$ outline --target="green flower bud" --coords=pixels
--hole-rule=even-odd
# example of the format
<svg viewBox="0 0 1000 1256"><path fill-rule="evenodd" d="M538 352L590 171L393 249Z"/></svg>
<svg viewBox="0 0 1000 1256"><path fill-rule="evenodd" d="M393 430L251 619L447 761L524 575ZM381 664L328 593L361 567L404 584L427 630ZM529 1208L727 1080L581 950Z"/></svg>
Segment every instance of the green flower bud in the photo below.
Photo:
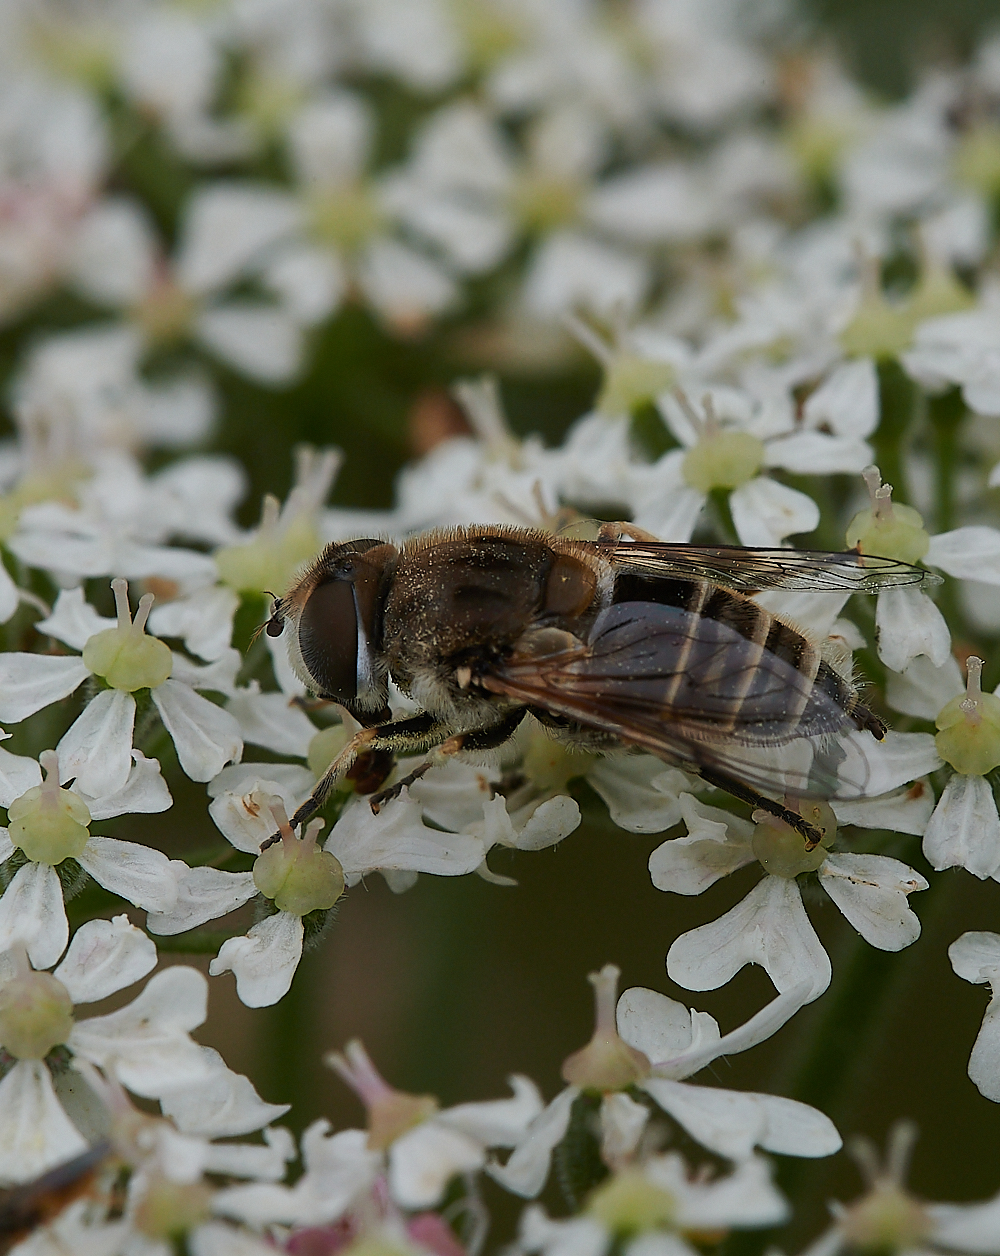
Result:
<svg viewBox="0 0 1000 1256"><path fill-rule="evenodd" d="M877 466L867 467L863 474L870 493L871 507L855 515L846 531L846 543L849 548L859 548L862 553L890 558L909 563L915 563L925 556L929 548L930 538L924 527L921 515L913 508L896 504L891 501L892 485L882 485Z"/></svg>
<svg viewBox="0 0 1000 1256"><path fill-rule="evenodd" d="M346 744L350 736L346 727L342 724L335 724L320 730L311 738L307 752L307 765L316 778L321 777ZM351 788L349 782L346 788Z"/></svg>
<svg viewBox="0 0 1000 1256"><path fill-rule="evenodd" d="M567 1082L582 1089L605 1093L623 1090L651 1075L651 1064L645 1054L626 1043L618 1034L616 1020L617 986L620 971L616 966L608 964L597 973L590 974L588 978L595 990L596 1022L594 1033L589 1043L563 1061L562 1076Z"/></svg>
<svg viewBox="0 0 1000 1256"><path fill-rule="evenodd" d="M747 432L736 430L719 430L709 433L686 453L682 466L683 477L689 485L706 494L715 488L730 489L739 487L755 477L763 464L765 455L765 446L760 439Z"/></svg>
<svg viewBox="0 0 1000 1256"><path fill-rule="evenodd" d="M523 176L514 184L510 197L512 211L528 232L542 233L573 221L578 215L582 188L577 180L532 174Z"/></svg>
<svg viewBox="0 0 1000 1256"><path fill-rule="evenodd" d="M811 850L806 850L804 836L779 818L761 810L755 811L753 817L756 823L751 843L753 853L767 873L791 880L802 873L816 871L826 859L837 833L837 822L831 807L825 802L801 800L797 807L805 820L823 831L824 835L820 844Z"/></svg>
<svg viewBox="0 0 1000 1256"><path fill-rule="evenodd" d="M853 317L839 335L840 346L849 356L870 357L878 360L892 358L908 347L912 339L914 323L909 310L889 304L879 290L864 296Z"/></svg>
<svg viewBox="0 0 1000 1256"><path fill-rule="evenodd" d="M143 594L134 621L130 618L127 581L119 578L112 581L118 613L118 626L95 634L88 639L83 650L83 661L93 673L104 678L111 687L128 692L144 688L156 688L170 676L173 663L171 652L166 643L145 634L145 625L154 599L152 594Z"/></svg>
<svg viewBox="0 0 1000 1256"><path fill-rule="evenodd" d="M46 774L42 784L32 788L11 802L8 811L10 839L30 861L56 866L68 858L77 858L82 854L90 836L88 828L92 815L83 799L70 790L60 788L57 756L53 750L42 752L40 760Z"/></svg>
<svg viewBox="0 0 1000 1256"><path fill-rule="evenodd" d="M261 523L254 538L248 542L220 548L214 556L221 581L237 591L246 592L284 592L301 566L316 555L323 545L311 513L292 511L282 520L279 501L269 494L264 500Z"/></svg>
<svg viewBox="0 0 1000 1256"><path fill-rule="evenodd" d="M604 414L611 416L630 414L636 407L651 401L674 385L677 376L674 368L668 363L645 359L631 353L624 352L613 354L605 365L605 375L597 401L597 409Z"/></svg>
<svg viewBox="0 0 1000 1256"><path fill-rule="evenodd" d="M24 971L0 986L0 1045L16 1058L41 1060L56 1046L66 1042L73 1027L73 1002L65 986L50 973L31 971L22 953Z"/></svg>
<svg viewBox="0 0 1000 1256"><path fill-rule="evenodd" d="M619 1236L627 1236L652 1230L673 1227L677 1216L677 1202L671 1193L650 1181L640 1168L622 1170L596 1187L589 1197L585 1211L612 1233Z"/></svg>
<svg viewBox="0 0 1000 1256"><path fill-rule="evenodd" d="M384 224L385 216L369 188L360 183L328 190L314 197L310 206L310 218L314 233L320 240L350 253L359 250Z"/></svg>
<svg viewBox="0 0 1000 1256"><path fill-rule="evenodd" d="M199 1182L178 1182L154 1172L150 1177L134 1211L133 1223L142 1234L154 1240L180 1239L208 1219L211 1214L212 1189Z"/></svg>
<svg viewBox="0 0 1000 1256"><path fill-rule="evenodd" d="M948 702L939 713L935 722L940 731L936 734L935 741L939 755L959 773L965 775L984 775L1000 765L1000 697L982 692L980 680L984 661L972 655L967 661L967 691Z"/></svg>
<svg viewBox="0 0 1000 1256"><path fill-rule="evenodd" d="M272 804L271 809L281 833L281 840L262 852L254 864L253 877L257 889L266 897L272 900L278 909L301 917L313 911L331 909L344 891L344 876L341 864L332 854L318 849L315 838L324 825L318 819L309 825L303 838L297 839L291 829L281 807Z"/></svg>

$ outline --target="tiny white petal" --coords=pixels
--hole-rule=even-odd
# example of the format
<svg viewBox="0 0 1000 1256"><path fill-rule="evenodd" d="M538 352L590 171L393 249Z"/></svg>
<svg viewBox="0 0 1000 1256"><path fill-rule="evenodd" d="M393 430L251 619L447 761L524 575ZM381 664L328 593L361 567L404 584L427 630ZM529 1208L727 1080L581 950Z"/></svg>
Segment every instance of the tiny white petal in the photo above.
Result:
<svg viewBox="0 0 1000 1256"><path fill-rule="evenodd" d="M819 427L825 424L839 435L868 436L876 429L879 417L879 398L877 373L873 361L867 357L839 364L821 385L807 398L803 410L803 419L809 427Z"/></svg>
<svg viewBox="0 0 1000 1256"><path fill-rule="evenodd" d="M604 1094L601 1102L600 1117L601 1141L601 1155L605 1163L616 1164L633 1155L638 1147L650 1116L650 1111L647 1105L637 1102L623 1092Z"/></svg>
<svg viewBox="0 0 1000 1256"><path fill-rule="evenodd" d="M540 1115L544 1108L538 1089L529 1078L515 1074L509 1081L515 1097L509 1099L463 1104L441 1111L435 1118L437 1123L462 1132L486 1146L497 1147L513 1146L524 1138L528 1125Z"/></svg>
<svg viewBox="0 0 1000 1256"><path fill-rule="evenodd" d="M231 303L204 311L197 319L196 330L199 339L221 359L252 379L271 386L290 383L299 372L302 360L303 336L301 326L281 308L247 301L239 304Z"/></svg>
<svg viewBox="0 0 1000 1256"><path fill-rule="evenodd" d="M56 1165L74 1157L86 1149L86 1142L67 1117L54 1091L51 1076L42 1060L17 1061L0 1083L0 1182L8 1184L29 1181Z"/></svg>
<svg viewBox="0 0 1000 1256"><path fill-rule="evenodd" d="M177 897L177 873L171 860L160 851L136 843L92 835L78 858L79 863L102 886L137 906L153 911L169 911L175 905Z"/></svg>
<svg viewBox="0 0 1000 1256"><path fill-rule="evenodd" d="M912 786L878 796L853 800L831 800L831 806L839 823L856 825L862 827L884 829L920 836L924 833L935 806L933 791L928 780L918 781Z"/></svg>
<svg viewBox="0 0 1000 1256"><path fill-rule="evenodd" d="M283 693L263 693L249 689L237 691L226 707L236 720L245 743L262 746L279 754L305 758L311 741L318 731L301 707L292 704Z"/></svg>
<svg viewBox="0 0 1000 1256"><path fill-rule="evenodd" d="M671 827L682 817L678 795L690 787L688 779L682 772L669 767L650 754L602 757L586 774L586 780L606 804L612 821L620 827L634 833L658 833Z"/></svg>
<svg viewBox="0 0 1000 1256"><path fill-rule="evenodd" d="M749 843L754 831L752 824L730 813L703 803L690 794L682 793L679 798L679 807L688 829L688 835L667 840L654 850L649 857L649 870L653 884L660 890L688 895L700 894L717 880L755 860Z"/></svg>
<svg viewBox="0 0 1000 1256"><path fill-rule="evenodd" d="M109 920L92 920L81 925L74 935L64 958L53 973L66 987L75 1004L95 1002L132 984L151 972L157 962L156 946L143 931L132 925L124 914Z"/></svg>
<svg viewBox="0 0 1000 1256"><path fill-rule="evenodd" d="M88 796L74 786L74 792L79 792L87 803L93 821L130 813L152 814L168 810L172 804L172 798L162 777L159 760L146 758L140 751L132 750L133 764L125 785L114 793L95 798Z"/></svg>
<svg viewBox="0 0 1000 1256"><path fill-rule="evenodd" d="M742 546L778 546L789 536L813 531L819 523L819 509L811 498L768 477L757 477L733 491L730 497L730 507L735 528Z"/></svg>
<svg viewBox="0 0 1000 1256"><path fill-rule="evenodd" d="M284 192L244 183L219 182L201 186L187 205L182 232L182 244L177 266L178 280L185 287L197 292L212 291L236 278L263 249L293 231L298 223L300 212L292 197Z"/></svg>
<svg viewBox="0 0 1000 1256"><path fill-rule="evenodd" d="M965 578L991 584L1000 584L1000 529L983 526L967 526L931 537L929 549L924 561L929 565L938 567L949 575L959 578Z"/></svg>
<svg viewBox="0 0 1000 1256"><path fill-rule="evenodd" d="M97 694L63 736L56 748L59 758L59 775L62 783L75 779L78 792L96 797L115 793L124 787L132 767L132 742L136 704L132 694L110 688Z"/></svg>
<svg viewBox="0 0 1000 1256"><path fill-rule="evenodd" d="M846 918L871 945L887 951L898 951L913 943L920 934L920 921L908 906L907 895L928 888L928 881L900 861L885 856L840 852L829 855L819 870L820 882Z"/></svg>
<svg viewBox="0 0 1000 1256"><path fill-rule="evenodd" d="M20 591L4 564L0 561L0 623L6 623L14 614L20 602Z"/></svg>
<svg viewBox="0 0 1000 1256"><path fill-rule="evenodd" d="M931 599L921 589L905 587L884 590L877 596L876 627L879 656L888 668L900 673L917 655L927 655L935 667L943 667L950 655L951 639L946 621Z"/></svg>
<svg viewBox="0 0 1000 1256"><path fill-rule="evenodd" d="M1000 868L1000 818L991 785L984 777L955 773L948 781L924 833L923 852L935 870L958 866L965 868L981 879L994 875Z"/></svg>
<svg viewBox="0 0 1000 1256"><path fill-rule="evenodd" d="M440 875L461 875L474 871L485 858L484 843L477 837L434 830L424 824L419 806L404 789L401 795L384 806L377 816L373 815L367 800L360 798L348 804L328 836L324 848L337 857L348 876L384 868L425 872Z"/></svg>
<svg viewBox="0 0 1000 1256"><path fill-rule="evenodd" d="M390 1148L388 1178L390 1194L396 1203L407 1209L430 1208L440 1202L448 1183L454 1175L481 1169L487 1160L483 1145L457 1130L447 1128L430 1119L421 1123L395 1140Z"/></svg>
<svg viewBox="0 0 1000 1256"><path fill-rule="evenodd" d="M178 873L177 900L170 910L162 912L150 912L147 918L147 926L150 932L162 935L175 935L226 915L240 907L258 892L250 872L232 873L205 866L187 868L179 861Z"/></svg>
<svg viewBox="0 0 1000 1256"><path fill-rule="evenodd" d="M231 715L181 682L169 679L152 691L151 696L175 745L182 768L192 780L207 781L216 776L227 763L240 759L243 747L237 724Z"/></svg>
<svg viewBox="0 0 1000 1256"><path fill-rule="evenodd" d="M943 706L964 689L964 681L957 661L950 653L942 666L936 666L925 653L914 657L901 672L890 672L887 678L886 696L889 703L895 710L924 719L934 720Z"/></svg>
<svg viewBox="0 0 1000 1256"><path fill-rule="evenodd" d="M245 936L228 939L222 946L217 957L210 962L209 975L216 976L232 970L236 978L238 996L245 1005L251 1007L272 1006L288 992L302 953L304 931L301 918L286 912L278 912L253 926Z"/></svg>
<svg viewBox="0 0 1000 1256"><path fill-rule="evenodd" d="M112 1072L134 1093L151 1098L207 1077L211 1070L199 1047L189 1036L189 1032L204 1022L207 1009L207 981L201 973L189 966L175 966L161 971L152 977L142 992L129 1004L113 1013L76 1022L67 1043L75 1053Z"/></svg>
<svg viewBox="0 0 1000 1256"><path fill-rule="evenodd" d="M0 951L6 951L17 942L26 947L30 961L36 969L50 968L56 963L64 950L68 939L68 925L60 882L54 868L48 865L30 862L20 868L0 899Z"/></svg>
<svg viewBox="0 0 1000 1256"><path fill-rule="evenodd" d="M101 617L86 600L83 588L79 587L61 590L57 598L51 615L35 624L37 631L54 637L81 652L90 637L99 632L116 626L117 619Z"/></svg>
<svg viewBox="0 0 1000 1256"><path fill-rule="evenodd" d="M645 1054L652 1064L673 1058L687 1049L692 1042L692 1016L690 1010L682 1004L648 988L632 987L623 992L618 1001L616 1013L618 1032L625 1041ZM715 1035L719 1037L717 1025Z"/></svg>
<svg viewBox="0 0 1000 1256"><path fill-rule="evenodd" d="M503 1166L493 1163L488 1166L489 1174L506 1189L525 1198L533 1198L541 1192L549 1171L551 1152L564 1136L568 1127L571 1108L580 1091L572 1086L562 1091L531 1123L526 1134Z"/></svg>
<svg viewBox="0 0 1000 1256"><path fill-rule="evenodd" d="M963 934L948 947L948 954L953 970L960 978L973 983L996 983L1000 987L1000 934L982 931L971 931Z"/></svg>
<svg viewBox="0 0 1000 1256"><path fill-rule="evenodd" d="M15 798L41 783L42 773L37 760L28 756L14 755L0 747L0 806L7 808Z"/></svg>
<svg viewBox="0 0 1000 1256"><path fill-rule="evenodd" d="M91 674L81 658L17 653L0 654L0 720L10 723L19 722L47 705L61 700L74 691Z"/></svg>
<svg viewBox="0 0 1000 1256"><path fill-rule="evenodd" d="M250 854L258 855L262 843L275 832L275 824L265 802L268 796L281 798L287 814L291 815L309 793L314 783L311 773L295 765L243 764L239 772L230 770L212 782L210 793L218 783L230 786L215 795L209 807L209 813L222 834L238 849ZM278 771L290 767L294 769L293 773Z"/></svg>
<svg viewBox="0 0 1000 1256"><path fill-rule="evenodd" d="M270 1104L262 1101L248 1078L229 1069L219 1054L210 1048L204 1047L203 1052L212 1070L205 1079L165 1093L160 1099L163 1113L172 1118L180 1131L185 1134L209 1138L235 1137L260 1129L283 1116L291 1106L286 1104Z"/></svg>
<svg viewBox="0 0 1000 1256"><path fill-rule="evenodd" d="M796 881L768 875L738 904L718 920L685 933L673 942L667 957L668 976L686 989L715 989L727 983L746 963L757 963L764 967L779 993L808 982L811 1000L828 988L831 974L830 962L804 910Z"/></svg>

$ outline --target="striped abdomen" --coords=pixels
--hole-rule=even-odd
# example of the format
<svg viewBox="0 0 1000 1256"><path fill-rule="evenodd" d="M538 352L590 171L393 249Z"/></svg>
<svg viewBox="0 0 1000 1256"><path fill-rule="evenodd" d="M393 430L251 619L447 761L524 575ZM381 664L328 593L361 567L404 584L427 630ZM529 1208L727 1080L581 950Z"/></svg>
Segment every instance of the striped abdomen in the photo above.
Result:
<svg viewBox="0 0 1000 1256"><path fill-rule="evenodd" d="M855 688L824 661L816 644L748 598L708 582L667 579L622 573L615 582L614 603L600 616L590 643L606 664L604 693L641 701L648 712L657 706L664 721L678 726L687 735L706 740L733 740L759 744L784 742L796 737L835 733L860 726L881 735L879 721L859 703ZM620 675L613 662L621 660Z"/></svg>

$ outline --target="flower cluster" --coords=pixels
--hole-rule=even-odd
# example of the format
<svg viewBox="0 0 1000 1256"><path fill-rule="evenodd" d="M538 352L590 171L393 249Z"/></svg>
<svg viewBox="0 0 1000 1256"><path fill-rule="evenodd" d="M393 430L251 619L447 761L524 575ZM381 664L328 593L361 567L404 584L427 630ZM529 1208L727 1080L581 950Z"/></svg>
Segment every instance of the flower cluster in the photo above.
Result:
<svg viewBox="0 0 1000 1256"><path fill-rule="evenodd" d="M277 1249L312 1256L479 1256L489 1225L482 1178L526 1201L514 1249L521 1256L682 1256L733 1230L777 1227L791 1212L767 1154L821 1159L842 1142L826 1114L797 1099L691 1080L714 1061L758 1047L824 994L837 975L818 916L843 917L863 948L900 953L920 936L919 905L956 879L1000 882L1000 541L1000 282L1000 41L986 42L966 64L925 75L908 99L886 106L868 99L827 53L802 45L780 2L755 15L730 0L639 0L611 8L546 0L101 0L70 7L20 0L0 20L0 312L8 435L0 449L0 1058L0 1187L78 1171L93 1186L23 1242L21 1254L259 1256ZM499 749L413 758L362 748L304 826L295 817L360 728L352 714L305 686L300 646L274 606L327 543L483 524L595 539L591 514L641 543L703 546L704 600L730 580L753 627L721 653L744 702L757 682L783 679L778 732L686 717L661 703L664 736L563 738L572 711L535 706ZM248 1009L278 1005L345 900L377 872L397 895L425 876L479 877L483 894L512 893L511 856L556 847L592 820L651 839L647 867L655 890L693 900L732 875L730 906L663 940L668 979L689 992L726 988L747 964L763 968L774 992L735 1028L646 987L619 990L613 965L595 974L595 1036L563 1062L564 1088L548 1102L528 1076L511 1077L512 1097L449 1107L390 1086L357 1041L328 1060L368 1110L366 1130L309 1124L299 1153L276 1105L196 1039L211 990L229 985ZM330 504L342 451L296 445L291 491L247 503L249 483L275 487L290 440L268 417L275 395L323 372L350 374L365 335L395 364L419 344L433 360L409 414L413 451L384 510ZM903 1188L901 1133L885 1169L867 1152L868 1194L840 1209L817 1249L1000 1251L996 1205L924 1205ZM981 1095L1000 1103L1000 937L964 918L947 952L955 975L994 992L967 1066ZM527 434L509 381L528 377L591 382L591 407L548 438ZM834 553L863 573L879 558L915 569L868 599L816 576ZM798 735L797 686L828 695L859 727L848 735ZM386 678L392 717L419 716L421 688L404 671ZM742 547L759 548L788 578L753 581ZM215 836L210 849L180 840L192 807ZM206 968L161 960L176 949L204 955ZM798 649L780 658L761 625ZM556 1179L570 1215L551 1216Z"/></svg>

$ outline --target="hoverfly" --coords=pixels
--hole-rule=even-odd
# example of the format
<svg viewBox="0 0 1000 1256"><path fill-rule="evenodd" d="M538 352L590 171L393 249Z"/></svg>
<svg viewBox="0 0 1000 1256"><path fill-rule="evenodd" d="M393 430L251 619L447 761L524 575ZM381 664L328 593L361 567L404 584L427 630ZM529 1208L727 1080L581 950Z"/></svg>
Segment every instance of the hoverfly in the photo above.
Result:
<svg viewBox="0 0 1000 1256"><path fill-rule="evenodd" d="M572 540L521 527L471 526L417 536L398 546L376 538L330 544L274 606L265 631L286 637L291 664L309 689L344 706L362 725L291 820L294 827L306 821L364 752L432 753L411 775L372 799L373 810L450 754L499 747L527 714L537 717L558 738L594 749L636 746L789 823L813 847L822 835L798 813L762 790L793 798L857 796L866 792L865 742L885 737L885 724L861 702L856 687L820 642L752 600L751 594L767 589L865 592L932 581L935 576L901 561L859 554L660 543L625 524L604 524L596 541ZM423 710L414 717L392 720L387 704L389 678ZM795 750L776 767L774 748Z"/></svg>
<svg viewBox="0 0 1000 1256"><path fill-rule="evenodd" d="M73 1158L54 1167L34 1180L0 1192L0 1253L6 1253L39 1228L56 1220L63 1210L90 1190L96 1177L113 1153L108 1140L101 1140Z"/></svg>

